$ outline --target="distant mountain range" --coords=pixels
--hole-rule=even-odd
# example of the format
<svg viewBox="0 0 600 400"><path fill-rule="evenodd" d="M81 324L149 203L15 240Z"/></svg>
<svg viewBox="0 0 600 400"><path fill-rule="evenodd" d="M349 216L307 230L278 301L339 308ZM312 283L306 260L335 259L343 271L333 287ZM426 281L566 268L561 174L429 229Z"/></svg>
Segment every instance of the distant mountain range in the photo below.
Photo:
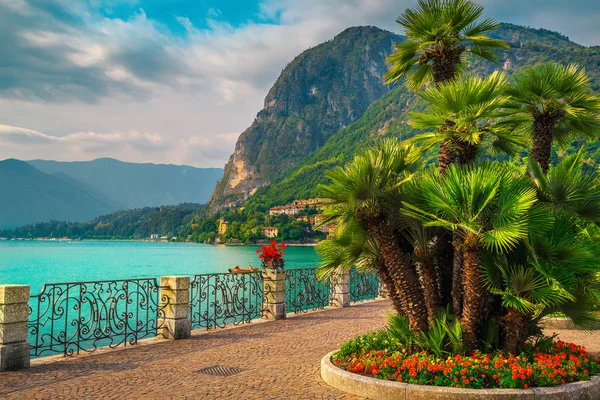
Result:
<svg viewBox="0 0 600 400"><path fill-rule="evenodd" d="M75 222L87 221L99 216L119 210L185 203L206 203L215 184L222 176L223 170L219 168L197 168L189 166L154 164L139 164L123 162L108 157L91 161L75 162L61 162L41 160L23 161L12 159L0 161L0 185L3 189L0 193L0 228L9 228L37 222L53 220Z"/></svg>
<svg viewBox="0 0 600 400"><path fill-rule="evenodd" d="M54 175L45 174L26 162L13 159L9 159L0 162L0 184L2 188L0 196L0 227L8 228L39 221L50 220L84 221L120 208L120 204L91 189L69 177L60 174Z"/></svg>

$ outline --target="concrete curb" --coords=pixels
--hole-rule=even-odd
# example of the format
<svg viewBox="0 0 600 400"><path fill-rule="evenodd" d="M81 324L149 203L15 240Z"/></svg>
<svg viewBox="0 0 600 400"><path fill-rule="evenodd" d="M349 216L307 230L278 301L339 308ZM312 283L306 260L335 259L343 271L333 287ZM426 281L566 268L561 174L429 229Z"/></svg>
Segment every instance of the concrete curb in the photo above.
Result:
<svg viewBox="0 0 600 400"><path fill-rule="evenodd" d="M322 358L321 365L321 377L324 382L337 389L347 393L373 400L453 400L457 399L466 400L511 400L515 399L524 400L535 399L558 400L600 400L600 375L593 376L589 381L576 382L553 387L522 389L464 389L410 384L391 381L385 381L349 372L335 366L330 360L335 351Z"/></svg>
<svg viewBox="0 0 600 400"><path fill-rule="evenodd" d="M544 329L567 330L576 330L578 329L569 318L542 318L538 325Z"/></svg>

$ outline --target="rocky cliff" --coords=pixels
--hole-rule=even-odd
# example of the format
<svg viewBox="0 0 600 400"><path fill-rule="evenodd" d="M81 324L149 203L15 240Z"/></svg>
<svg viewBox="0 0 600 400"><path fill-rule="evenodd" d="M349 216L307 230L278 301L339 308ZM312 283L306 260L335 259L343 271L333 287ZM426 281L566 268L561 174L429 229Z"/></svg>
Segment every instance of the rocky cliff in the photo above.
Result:
<svg viewBox="0 0 600 400"><path fill-rule="evenodd" d="M297 164L322 146L332 134L360 118L370 105L392 89L384 83L383 77L387 69L385 59L393 49L393 44L402 40L400 36L374 27L353 27L342 32L332 40L305 51L297 57L285 68L265 99L264 106L251 126L239 136L233 155L225 166L224 176L216 186L211 199L211 207L215 209L238 202L252 195L255 190L277 179L294 168Z"/></svg>

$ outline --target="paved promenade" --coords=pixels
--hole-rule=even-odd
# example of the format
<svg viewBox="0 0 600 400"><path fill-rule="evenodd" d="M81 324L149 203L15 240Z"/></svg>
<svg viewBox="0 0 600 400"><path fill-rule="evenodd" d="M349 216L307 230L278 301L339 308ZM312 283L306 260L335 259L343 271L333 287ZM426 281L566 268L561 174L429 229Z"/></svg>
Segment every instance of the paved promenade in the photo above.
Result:
<svg viewBox="0 0 600 400"><path fill-rule="evenodd" d="M385 324L385 312L390 309L390 302L383 300L354 305L347 308L308 313L279 321L247 325L194 336L190 339L178 341L162 341L157 343L33 366L29 370L0 374L0 399L179 399L357 399L329 387L320 380L319 367L322 356L338 347L343 340ZM237 375L226 377L206 375L197 371L210 366L234 367L245 370Z"/></svg>

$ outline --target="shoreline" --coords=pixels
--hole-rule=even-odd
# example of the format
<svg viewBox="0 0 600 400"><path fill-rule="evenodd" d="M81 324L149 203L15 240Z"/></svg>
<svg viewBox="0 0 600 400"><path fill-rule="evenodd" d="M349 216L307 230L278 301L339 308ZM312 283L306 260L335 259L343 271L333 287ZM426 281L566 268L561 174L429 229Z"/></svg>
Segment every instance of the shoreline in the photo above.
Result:
<svg viewBox="0 0 600 400"><path fill-rule="evenodd" d="M76 239L62 238L58 239L44 238L0 238L0 241L13 242L11 241L20 242L59 242L63 243L68 242L68 243L77 242L116 242L149 243L175 243L196 244L218 246L236 247L237 246L249 246L258 247L268 245L270 241L259 242L255 243L207 243L180 241L157 240L143 239L100 239L96 238L86 239ZM278 244L284 244L291 247L314 247L319 243L290 243L283 241Z"/></svg>

